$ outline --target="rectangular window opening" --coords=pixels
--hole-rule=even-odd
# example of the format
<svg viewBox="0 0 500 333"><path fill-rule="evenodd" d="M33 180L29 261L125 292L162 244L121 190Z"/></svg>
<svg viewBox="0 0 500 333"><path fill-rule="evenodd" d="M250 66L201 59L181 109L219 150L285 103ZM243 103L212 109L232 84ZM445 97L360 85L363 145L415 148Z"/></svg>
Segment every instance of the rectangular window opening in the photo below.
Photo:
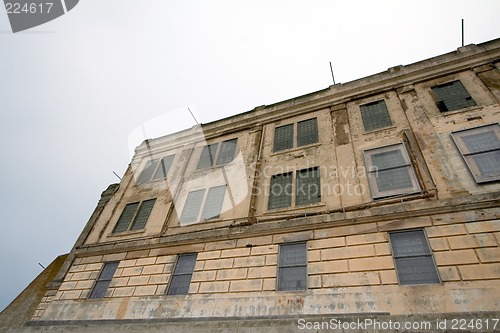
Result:
<svg viewBox="0 0 500 333"><path fill-rule="evenodd" d="M178 256L174 271L170 283L167 293L167 295L187 295L189 290L190 283L196 262L197 254L184 254Z"/></svg>
<svg viewBox="0 0 500 333"><path fill-rule="evenodd" d="M423 230L411 230L413 231L395 232L389 233L393 256L395 261L397 274L401 285L427 284L436 283L440 283L440 281L425 234Z"/></svg>
<svg viewBox="0 0 500 333"><path fill-rule="evenodd" d="M108 289L112 279L117 269L119 262L106 262L103 267L95 284L89 296L90 299L95 299L104 298Z"/></svg>
<svg viewBox="0 0 500 333"><path fill-rule="evenodd" d="M307 247L305 242L300 243L280 244L279 253L278 280L278 290L282 291L289 290L307 290Z"/></svg>
<svg viewBox="0 0 500 333"><path fill-rule="evenodd" d="M391 126L392 122L385 102L384 100L368 103L360 106L361 115L365 130L367 132Z"/></svg>

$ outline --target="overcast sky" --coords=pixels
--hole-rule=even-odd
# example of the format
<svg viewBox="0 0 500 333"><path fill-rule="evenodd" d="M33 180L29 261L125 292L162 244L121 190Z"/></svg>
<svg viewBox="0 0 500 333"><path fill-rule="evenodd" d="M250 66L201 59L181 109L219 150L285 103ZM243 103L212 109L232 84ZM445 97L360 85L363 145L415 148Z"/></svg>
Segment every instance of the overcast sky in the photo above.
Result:
<svg viewBox="0 0 500 333"><path fill-rule="evenodd" d="M332 62L336 81L343 83L383 71L393 66L408 64L453 51L461 45L461 19L465 18L465 42L476 44L500 37L500 0L452 1L255 1L81 0L75 8L58 19L21 33L12 34L5 10L0 9L0 202L2 231L0 235L0 310L10 303L41 271L40 263L46 267L59 255L69 251L92 213L104 188L118 180L113 171L122 176L130 160L129 138L134 129L152 119L166 114L169 123L184 127L177 119L189 119L188 106L196 112L199 121L204 123L325 88L333 83L328 62ZM134 139L131 146L141 143Z"/></svg>

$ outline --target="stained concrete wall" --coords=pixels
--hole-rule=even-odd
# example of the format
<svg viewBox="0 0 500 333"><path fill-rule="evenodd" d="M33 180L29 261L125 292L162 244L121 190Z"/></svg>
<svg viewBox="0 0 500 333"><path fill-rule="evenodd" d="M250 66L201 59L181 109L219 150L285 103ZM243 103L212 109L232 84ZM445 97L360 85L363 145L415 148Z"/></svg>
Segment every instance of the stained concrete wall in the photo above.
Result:
<svg viewBox="0 0 500 333"><path fill-rule="evenodd" d="M136 155L119 186L93 223L89 237L72 251L73 261L56 294L41 302L33 319L40 321L136 320L227 317L234 318L250 317L264 320L270 316L316 315L363 313L399 315L454 315L500 311L498 292L500 285L500 183L476 184L451 138L451 132L499 122L499 71L495 62L500 56L500 39L480 46L468 46L455 52L407 66L398 66L386 72L273 105L205 125L168 136L148 141L136 149ZM396 143L405 145L422 191L405 196L374 199L370 191L362 151ZM400 286L387 232L414 229L425 230L441 282L437 284ZM269 211L267 193L272 175L315 166L320 168L322 189L321 202ZM178 217L189 191L220 185L229 179L234 187L225 201L221 219L180 226ZM307 241L307 291L277 292L278 250L280 243ZM274 130L277 126L292 124L317 117L319 143L273 153ZM478 106L445 113L439 112L430 87L457 79L461 81ZM114 235L112 231L126 203L158 198L145 230ZM203 145L238 138L237 158L223 167L195 170ZM178 253L198 253L188 296L165 296ZM376 131L365 132L358 106L381 99L385 100L393 125ZM177 154L168 179L137 186L135 179L148 159L165 156L172 153ZM88 296L104 263L117 260L121 262L104 299L89 300Z"/></svg>

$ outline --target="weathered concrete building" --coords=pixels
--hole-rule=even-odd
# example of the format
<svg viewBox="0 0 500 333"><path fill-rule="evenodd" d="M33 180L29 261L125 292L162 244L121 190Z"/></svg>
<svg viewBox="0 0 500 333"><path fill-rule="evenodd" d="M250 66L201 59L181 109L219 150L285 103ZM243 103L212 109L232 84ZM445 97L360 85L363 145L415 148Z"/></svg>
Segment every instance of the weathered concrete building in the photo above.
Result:
<svg viewBox="0 0 500 333"><path fill-rule="evenodd" d="M390 320L414 325L400 330L428 331L441 329L445 319L448 329L466 319L470 331L500 330L500 104L500 39L477 45L468 45L450 53L343 84L336 84L326 89L144 142L139 147L120 184L111 185L104 193L83 232L27 324L11 332L66 331L113 331L118 327L132 331L212 331L279 332L339 329L350 331L377 331L377 327L334 326L367 320L378 321L382 331ZM417 326L424 321L434 326Z"/></svg>

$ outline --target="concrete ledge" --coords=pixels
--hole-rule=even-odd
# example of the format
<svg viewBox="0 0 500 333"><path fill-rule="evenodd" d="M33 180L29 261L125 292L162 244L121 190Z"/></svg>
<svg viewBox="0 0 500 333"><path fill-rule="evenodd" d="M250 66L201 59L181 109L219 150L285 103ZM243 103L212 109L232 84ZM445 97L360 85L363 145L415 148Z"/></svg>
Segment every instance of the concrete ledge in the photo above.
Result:
<svg viewBox="0 0 500 333"><path fill-rule="evenodd" d="M141 332L145 333L154 332L210 332L227 333L231 332L254 333L322 332L347 332L351 333L364 332L458 332L489 332L498 331L500 312L476 312L474 313L444 313L396 316L383 313L338 314L324 315L264 317L208 318L187 318L143 320L110 320L88 321L57 321L53 322L41 321L28 322L26 326L8 331L9 333L70 332L74 333L87 332Z"/></svg>

